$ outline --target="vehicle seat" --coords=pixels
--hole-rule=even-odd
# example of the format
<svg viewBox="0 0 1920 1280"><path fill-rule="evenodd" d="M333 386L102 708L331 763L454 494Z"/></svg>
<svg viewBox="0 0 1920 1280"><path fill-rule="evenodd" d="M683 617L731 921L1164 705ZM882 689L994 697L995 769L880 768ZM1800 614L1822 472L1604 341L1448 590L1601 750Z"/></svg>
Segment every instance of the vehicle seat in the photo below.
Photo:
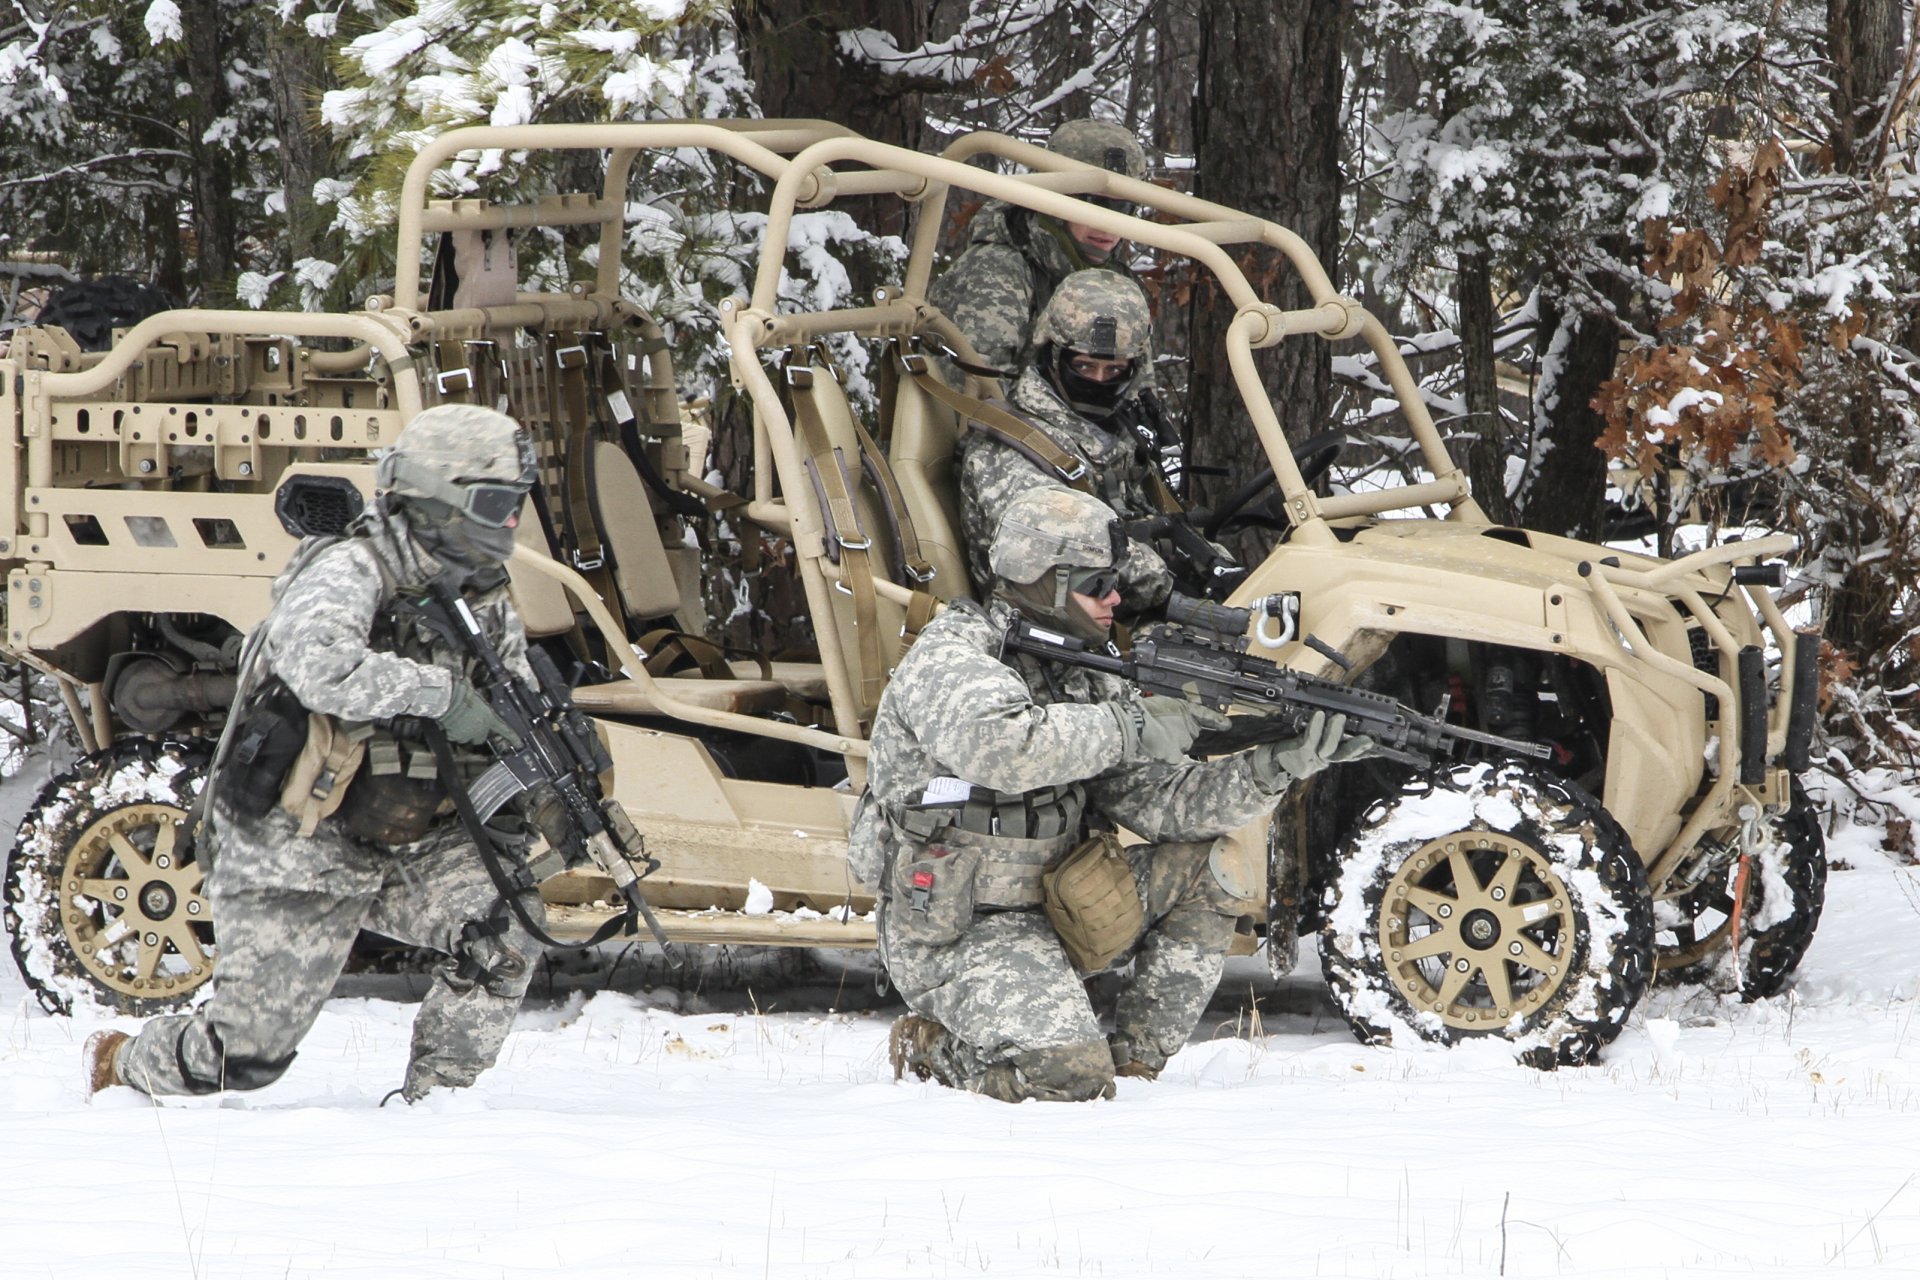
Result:
<svg viewBox="0 0 1920 1280"><path fill-rule="evenodd" d="M922 554L936 571L926 589L943 601L973 594L962 530L956 445L961 429L954 412L928 395L904 373L898 380L891 423L890 460L894 474L918 533Z"/></svg>
<svg viewBox="0 0 1920 1280"><path fill-rule="evenodd" d="M895 582L896 541L883 503L862 466L862 454L853 409L835 372L829 364L807 362L807 356L798 353L788 366L787 386L794 406L796 433L803 457L811 454L802 418L815 416L836 459L823 464L809 458L810 465L839 465L852 498L859 530L869 545L865 549L868 566L874 577ZM832 591L836 627L851 684L861 702L862 720L872 715L880 687L900 657L905 610L897 602L877 597L871 624L877 633L879 671L863 672L856 600L849 592ZM851 563L847 550L841 551L841 564Z"/></svg>

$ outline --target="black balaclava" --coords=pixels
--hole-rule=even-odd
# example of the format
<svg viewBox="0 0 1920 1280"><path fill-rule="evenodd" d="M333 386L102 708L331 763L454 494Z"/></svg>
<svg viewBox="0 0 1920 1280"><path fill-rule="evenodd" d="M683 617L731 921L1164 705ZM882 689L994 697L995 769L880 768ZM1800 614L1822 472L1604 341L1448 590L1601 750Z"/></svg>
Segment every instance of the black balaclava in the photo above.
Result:
<svg viewBox="0 0 1920 1280"><path fill-rule="evenodd" d="M1048 344L1041 354L1040 366L1053 386L1076 412L1097 422L1103 422L1110 418L1133 384L1131 371L1104 383L1083 377L1071 368L1071 358L1076 352L1056 344Z"/></svg>

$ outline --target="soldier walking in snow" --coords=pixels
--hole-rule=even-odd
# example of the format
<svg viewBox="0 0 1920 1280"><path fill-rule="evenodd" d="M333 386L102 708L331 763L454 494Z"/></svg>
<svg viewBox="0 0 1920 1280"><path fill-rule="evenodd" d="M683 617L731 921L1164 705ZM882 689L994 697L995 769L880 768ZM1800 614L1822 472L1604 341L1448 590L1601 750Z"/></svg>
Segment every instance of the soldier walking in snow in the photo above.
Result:
<svg viewBox="0 0 1920 1280"><path fill-rule="evenodd" d="M1177 698L1144 698L1116 677L1001 654L1001 638L1013 611L1093 644L1107 643L1119 595L1116 562L1125 541L1104 503L1074 490L1042 485L1010 501L990 550L993 596L986 608L959 600L922 632L882 697L871 741L869 790L850 839L857 874L880 887L879 934L887 971L913 1011L894 1026L890 1046L894 1069L1005 1100L1081 1100L1110 1095L1115 1074L1152 1078L1186 1041L1217 984L1236 918L1259 910L1265 869L1220 838L1269 809L1292 781L1372 750L1366 738L1342 739L1344 721L1317 717L1304 735L1203 764L1184 755L1201 729L1224 725L1221 714ZM1113 1035L1102 1035L1082 980L1130 956L1134 966L1119 998ZM1115 823L1147 840L1124 848L1109 833Z"/></svg>
<svg viewBox="0 0 1920 1280"><path fill-rule="evenodd" d="M379 462L377 502L338 540L309 539L275 584L275 606L250 639L236 714L209 782L216 853L208 887L220 928L216 991L198 1011L150 1020L137 1036L99 1032L85 1046L91 1088L125 1083L155 1096L261 1088L283 1075L341 972L357 932L366 928L444 953L414 1024L412 1056L399 1094L413 1102L435 1086L469 1086L495 1059L531 977L532 940L501 899L474 844L449 808L421 722L437 722L463 775L484 769L483 744L512 735L471 682L466 651L399 606L438 577L459 593L510 666L528 679L525 632L508 599L506 570L519 510L536 476L531 443L513 419L488 409L453 405L428 409L410 422ZM524 910L541 911L530 877L522 877Z"/></svg>

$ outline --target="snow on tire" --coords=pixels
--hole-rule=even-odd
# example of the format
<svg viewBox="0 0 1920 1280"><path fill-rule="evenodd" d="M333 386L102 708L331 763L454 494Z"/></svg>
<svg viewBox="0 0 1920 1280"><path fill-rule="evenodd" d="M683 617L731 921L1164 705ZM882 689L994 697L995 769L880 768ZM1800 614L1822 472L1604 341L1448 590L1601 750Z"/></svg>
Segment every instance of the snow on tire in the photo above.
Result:
<svg viewBox="0 0 1920 1280"><path fill-rule="evenodd" d="M80 1005L142 1015L183 1006L201 994L213 972L212 918L203 887L204 872L183 836L183 822L204 778L208 749L201 743L127 739L83 759L47 783L21 821L4 870L5 919L14 957L27 984L48 1011L65 1014Z"/></svg>
<svg viewBox="0 0 1920 1280"><path fill-rule="evenodd" d="M1327 922L1320 933L1323 970L1337 1003L1362 1041L1384 1044L1399 1034L1447 1043L1475 1035L1501 1035L1515 1042L1523 1061L1542 1068L1592 1061L1615 1036L1646 989L1651 971L1652 909L1642 867L1627 835L1598 802L1573 785L1513 762L1462 765L1436 774L1425 789L1398 793L1372 805L1342 840L1340 872L1326 890Z"/></svg>
<svg viewBox="0 0 1920 1280"><path fill-rule="evenodd" d="M1819 817L1810 799L1796 782L1788 811L1766 820L1770 837L1754 858L1745 892L1740 933L1739 994L1743 1000L1765 999L1781 992L1810 945L1823 910L1828 867ZM1729 988L1735 985L1727 950L1732 939L1731 920L1737 864L1732 863L1686 896L1656 904L1655 961L1658 984L1707 983Z"/></svg>

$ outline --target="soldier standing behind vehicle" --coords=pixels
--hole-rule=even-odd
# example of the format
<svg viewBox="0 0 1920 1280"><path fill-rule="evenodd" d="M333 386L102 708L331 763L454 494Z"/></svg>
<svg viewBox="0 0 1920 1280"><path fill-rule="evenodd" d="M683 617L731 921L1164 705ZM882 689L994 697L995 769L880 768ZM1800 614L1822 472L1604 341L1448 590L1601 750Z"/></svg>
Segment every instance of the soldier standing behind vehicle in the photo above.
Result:
<svg viewBox="0 0 1920 1280"><path fill-rule="evenodd" d="M970 223L967 249L929 289L928 298L966 335L990 367L1012 371L1024 365L1030 353L1034 326L1059 285L1074 272L1097 268L1127 275L1118 237L1081 223L1065 222L998 201L986 204ZM1145 177L1147 157L1137 140L1118 124L1080 119L1062 124L1048 140L1049 151L1138 179ZM1089 202L1131 213L1131 203L1091 196Z"/></svg>
<svg viewBox="0 0 1920 1280"><path fill-rule="evenodd" d="M1005 1100L1083 1100L1110 1094L1115 1074L1153 1078L1186 1041L1219 980L1236 918L1259 911L1265 895L1263 868L1234 857L1220 838L1269 809L1292 781L1372 749L1364 737L1341 741L1344 720L1317 718L1305 734L1224 759L1195 763L1184 755L1200 729L1224 725L1225 716L1177 698L1143 698L1117 677L1000 654L1000 638L1013 611L1097 645L1107 643L1118 595L1115 549L1122 538L1106 505L1073 490L1043 486L1011 502L991 548L994 594L987 608L959 600L922 632L881 699L871 742L869 788L849 841L857 875L880 887L879 932L884 964L913 1012L896 1023L889 1042L894 1069ZM1082 980L1131 954L1134 968L1120 993L1112 1036L1102 1035ZM1111 835L1082 843L1085 832L1118 823L1148 841L1123 848Z"/></svg>
<svg viewBox="0 0 1920 1280"><path fill-rule="evenodd" d="M137 1036L99 1032L85 1046L90 1088L125 1083L155 1096L261 1088L283 1075L341 972L358 931L368 929L444 953L415 1021L411 1058L399 1093L411 1103L435 1086L467 1086L494 1061L530 979L533 942L502 900L473 842L455 818L439 815L447 796L421 722L437 722L446 739L469 747L454 758L463 775L485 767L480 750L492 735L511 735L471 682L464 651L402 607L439 577L459 593L513 669L528 677L525 632L508 599L506 570L519 511L536 475L530 440L513 419L488 409L453 404L416 415L379 462L376 503L338 540L308 539L275 584L276 604L249 640L237 710L208 783L216 853L208 887L220 931L214 994L198 1011L150 1020ZM521 876L525 910L541 911L530 877Z"/></svg>

